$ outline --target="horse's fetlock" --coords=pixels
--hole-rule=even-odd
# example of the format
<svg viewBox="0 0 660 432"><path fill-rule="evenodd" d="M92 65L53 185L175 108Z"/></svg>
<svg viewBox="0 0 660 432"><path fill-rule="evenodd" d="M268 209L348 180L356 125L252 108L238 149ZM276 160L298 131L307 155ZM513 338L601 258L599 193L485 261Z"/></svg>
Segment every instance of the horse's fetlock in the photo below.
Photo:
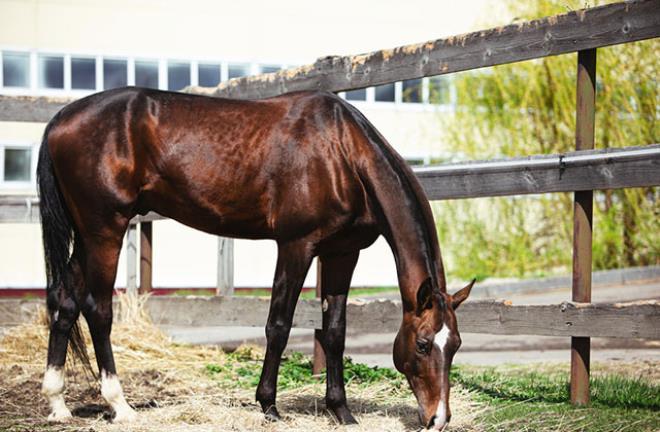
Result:
<svg viewBox="0 0 660 432"><path fill-rule="evenodd" d="M257 389L256 395L256 399L262 406L266 404L266 406L275 404L275 390L269 386L264 385L260 385Z"/></svg>
<svg viewBox="0 0 660 432"><path fill-rule="evenodd" d="M326 404L328 408L335 408L348 405L346 398L345 393L341 388L335 387L331 387L327 389L326 396Z"/></svg>

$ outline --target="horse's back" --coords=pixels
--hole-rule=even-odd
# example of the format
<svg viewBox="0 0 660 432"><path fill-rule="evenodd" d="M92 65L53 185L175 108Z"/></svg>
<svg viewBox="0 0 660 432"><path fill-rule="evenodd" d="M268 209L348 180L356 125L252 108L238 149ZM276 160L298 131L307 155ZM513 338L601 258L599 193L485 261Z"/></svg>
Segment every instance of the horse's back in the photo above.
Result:
<svg viewBox="0 0 660 432"><path fill-rule="evenodd" d="M333 95L316 92L302 92L256 101L231 100L135 88L127 88L96 94L67 106L56 118L48 140L57 171L63 172L61 180L73 205L86 202L126 216L153 211L207 232L253 238L276 238L313 232L324 220L355 218L351 213L364 211L364 193L350 158L351 150L346 148L347 134L340 123L341 102Z"/></svg>

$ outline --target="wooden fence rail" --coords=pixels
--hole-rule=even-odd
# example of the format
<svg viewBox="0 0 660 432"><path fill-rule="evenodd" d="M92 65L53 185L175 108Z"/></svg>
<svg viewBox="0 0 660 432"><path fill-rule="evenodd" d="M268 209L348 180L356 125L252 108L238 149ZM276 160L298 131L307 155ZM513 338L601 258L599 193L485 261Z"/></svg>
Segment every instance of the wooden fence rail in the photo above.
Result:
<svg viewBox="0 0 660 432"><path fill-rule="evenodd" d="M506 335L581 336L620 338L642 338L660 340L660 301L650 301L623 303L584 304L567 302L556 305L513 305L504 301L472 301L464 303L456 312L462 333L482 333ZM147 310L155 324L181 326L264 326L268 315L269 299L237 296L199 297L166 296L150 298L146 303ZM402 315L401 302L397 300L349 300L347 308L347 324L349 329L371 332L397 332L401 323ZM29 321L36 313L37 307L45 307L42 300L1 299L0 304L0 326L15 325ZM320 329L322 325L320 300L300 300L296 309L293 325L297 328Z"/></svg>

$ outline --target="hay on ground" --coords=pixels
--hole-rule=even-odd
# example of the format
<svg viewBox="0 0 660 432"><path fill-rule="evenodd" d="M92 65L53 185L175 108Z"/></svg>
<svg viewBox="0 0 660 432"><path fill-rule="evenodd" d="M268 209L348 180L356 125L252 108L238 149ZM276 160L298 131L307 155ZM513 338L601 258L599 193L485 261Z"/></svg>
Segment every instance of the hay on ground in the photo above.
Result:
<svg viewBox="0 0 660 432"><path fill-rule="evenodd" d="M228 358L219 348L175 344L151 322L144 308L145 297L119 295L112 335L112 340L117 367L127 400L138 410L138 421L130 426L111 424L111 410L100 395L98 383L70 362L67 366L65 399L74 416L73 421L63 425L49 425L45 420L48 414L47 402L40 394L41 381L46 359L48 334L44 312L36 322L19 326L8 332L0 342L0 423L0 430L38 430L147 431L159 430L176 431L329 431L341 428L325 410L323 399L326 385L319 383L278 392L278 405L285 420L275 423L266 422L254 397L254 389L229 388L220 384L207 373L205 368L208 363L223 364ZM418 430L416 403L411 393L391 392L386 382L366 386L348 385L347 390L350 405L361 425L349 427L351 431L393 431ZM481 409L464 389L456 388L452 391L453 431L480 430L471 422ZM95 362L89 331L83 326L91 362Z"/></svg>

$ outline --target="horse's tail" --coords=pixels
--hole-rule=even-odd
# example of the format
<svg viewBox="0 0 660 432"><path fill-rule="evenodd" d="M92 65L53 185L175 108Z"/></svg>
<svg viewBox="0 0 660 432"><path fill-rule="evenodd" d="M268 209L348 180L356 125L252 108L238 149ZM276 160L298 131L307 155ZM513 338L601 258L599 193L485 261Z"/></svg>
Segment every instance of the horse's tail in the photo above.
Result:
<svg viewBox="0 0 660 432"><path fill-rule="evenodd" d="M77 303L77 298L72 289L72 281L69 274L69 266L70 252L74 237L74 226L57 181L48 145L48 136L57 119L57 115L47 126L44 133L38 159L37 172L37 180L40 203L40 213L47 282L46 292L48 309L52 312L57 311L59 307L60 290L64 290L68 297ZM75 321L69 337L71 351L76 358L80 360L86 370L92 371L84 339L79 324Z"/></svg>

